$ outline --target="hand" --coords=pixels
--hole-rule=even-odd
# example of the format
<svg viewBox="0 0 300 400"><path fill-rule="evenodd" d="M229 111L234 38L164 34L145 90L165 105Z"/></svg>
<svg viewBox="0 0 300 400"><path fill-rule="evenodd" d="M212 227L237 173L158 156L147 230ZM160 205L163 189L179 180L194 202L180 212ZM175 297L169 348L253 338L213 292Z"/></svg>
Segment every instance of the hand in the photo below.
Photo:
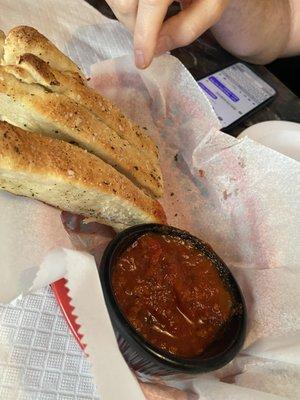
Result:
<svg viewBox="0 0 300 400"><path fill-rule="evenodd" d="M181 0L182 10L178 14L164 21L168 8L173 1L169 0L106 0L118 19L134 34L134 41L135 63L138 68L145 68L150 65L154 55L158 55L178 47L187 46L218 21L230 0Z"/></svg>

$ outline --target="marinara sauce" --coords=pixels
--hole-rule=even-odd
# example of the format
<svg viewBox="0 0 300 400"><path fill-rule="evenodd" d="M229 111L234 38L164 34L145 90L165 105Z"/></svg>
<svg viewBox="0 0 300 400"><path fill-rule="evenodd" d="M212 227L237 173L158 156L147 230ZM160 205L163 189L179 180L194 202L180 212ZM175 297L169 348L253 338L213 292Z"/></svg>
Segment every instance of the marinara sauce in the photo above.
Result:
<svg viewBox="0 0 300 400"><path fill-rule="evenodd" d="M134 243L119 255L113 268L112 283L114 295L121 310L131 324L140 335L151 344L174 355L184 357L194 357L201 354L214 339L222 326L230 316L233 304L230 293L222 281L215 266L210 259L201 252L189 241L176 236L162 235L155 233L147 233L138 238Z"/></svg>

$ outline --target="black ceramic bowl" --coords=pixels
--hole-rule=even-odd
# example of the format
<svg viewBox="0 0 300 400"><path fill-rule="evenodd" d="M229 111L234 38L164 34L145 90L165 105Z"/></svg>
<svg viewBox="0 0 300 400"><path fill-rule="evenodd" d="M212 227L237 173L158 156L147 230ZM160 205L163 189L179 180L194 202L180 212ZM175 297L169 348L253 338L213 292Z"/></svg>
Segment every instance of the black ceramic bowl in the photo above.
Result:
<svg viewBox="0 0 300 400"><path fill-rule="evenodd" d="M191 374L202 373L218 369L232 360L241 348L245 339L246 311L244 300L238 285L228 268L212 249L206 243L186 232L170 226L155 224L144 224L124 230L111 241L104 253L99 271L105 300L121 351L124 357L132 369L141 374L164 376L179 374ZM111 282L113 269L116 257L128 247L139 237L146 233L155 233L176 236L190 241L198 249L211 260L232 296L234 307L232 315L216 339L206 349L201 355L191 358L183 358L170 354L151 345L133 328L121 311L114 296Z"/></svg>

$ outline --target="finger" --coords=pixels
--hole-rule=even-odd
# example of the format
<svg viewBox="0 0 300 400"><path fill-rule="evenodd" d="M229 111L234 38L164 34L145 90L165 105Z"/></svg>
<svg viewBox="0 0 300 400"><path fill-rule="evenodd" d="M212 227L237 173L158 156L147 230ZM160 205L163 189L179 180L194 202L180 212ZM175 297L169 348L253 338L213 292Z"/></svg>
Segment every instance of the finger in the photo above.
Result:
<svg viewBox="0 0 300 400"><path fill-rule="evenodd" d="M139 68L146 68L152 61L156 46L157 38L169 5L173 1L167 0L139 0L138 9L134 33L134 40L135 58L136 66Z"/></svg>
<svg viewBox="0 0 300 400"><path fill-rule="evenodd" d="M138 0L106 0L106 1L120 22L122 22L131 33L133 33L135 25L137 13L138 5Z"/></svg>
<svg viewBox="0 0 300 400"><path fill-rule="evenodd" d="M191 4L176 15L165 21L160 32L156 49L154 54L160 54L178 47L186 46L195 40L204 32L217 22L225 8L229 0L218 1L216 0L194 0Z"/></svg>

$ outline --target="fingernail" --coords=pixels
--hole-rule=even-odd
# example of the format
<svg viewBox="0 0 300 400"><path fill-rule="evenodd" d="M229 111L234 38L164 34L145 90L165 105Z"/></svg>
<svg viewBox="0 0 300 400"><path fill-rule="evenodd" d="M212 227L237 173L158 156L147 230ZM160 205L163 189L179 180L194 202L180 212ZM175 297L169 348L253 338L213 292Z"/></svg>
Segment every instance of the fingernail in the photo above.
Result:
<svg viewBox="0 0 300 400"><path fill-rule="evenodd" d="M136 49L134 52L135 58L135 63L137 67L137 68L141 68L141 69L145 68L146 65L145 62L144 52L141 50Z"/></svg>
<svg viewBox="0 0 300 400"><path fill-rule="evenodd" d="M166 36L161 36L158 40L155 52L155 55L160 55L171 49L172 46L170 37L165 35Z"/></svg>

